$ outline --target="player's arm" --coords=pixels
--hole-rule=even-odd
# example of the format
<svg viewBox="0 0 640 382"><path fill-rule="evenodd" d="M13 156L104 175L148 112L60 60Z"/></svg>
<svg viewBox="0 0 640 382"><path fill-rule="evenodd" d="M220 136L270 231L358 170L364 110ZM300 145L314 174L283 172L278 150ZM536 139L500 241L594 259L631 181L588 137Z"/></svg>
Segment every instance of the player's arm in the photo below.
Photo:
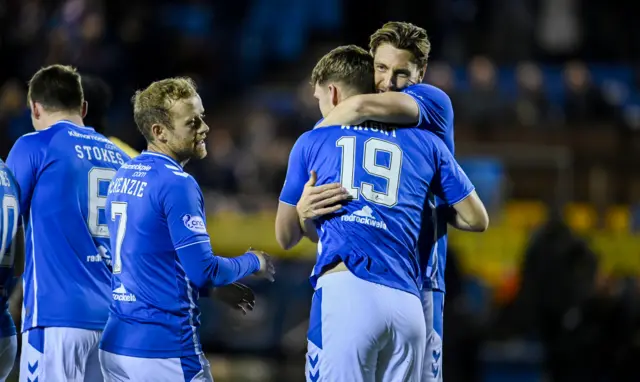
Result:
<svg viewBox="0 0 640 382"><path fill-rule="evenodd" d="M308 135L306 132L295 143L290 153L285 181L280 194L275 223L275 230L276 240L283 249L287 250L295 246L306 234L312 241L317 242L317 234L314 227L304 221L299 215L296 206L304 190L305 185L309 178L305 150L305 142Z"/></svg>
<svg viewBox="0 0 640 382"><path fill-rule="evenodd" d="M7 159L6 164L14 177L19 188L20 202L20 210L22 214L26 214L30 207L30 202L33 191L42 159L42 149L36 135L27 135L18 139L10 151Z"/></svg>
<svg viewBox="0 0 640 382"><path fill-rule="evenodd" d="M17 230L16 235L12 243L12 250L15 251L14 264L14 274L16 278L20 278L24 270L25 254L26 250L25 241L25 236L23 224L19 224ZM18 219L21 221L23 219Z"/></svg>
<svg viewBox="0 0 640 382"><path fill-rule="evenodd" d="M171 182L162 196L162 205L167 221L172 241L180 262L183 267L187 277L199 288L221 286L230 284L244 277L257 272L261 269L261 258L253 251L249 251L239 257L227 258L216 256L213 252L206 226L203 197L197 184L194 179L190 177L184 178L176 176Z"/></svg>
<svg viewBox="0 0 640 382"><path fill-rule="evenodd" d="M15 285L8 302L9 304L9 311L17 325L20 319L21 309L23 297L23 291L21 277L24 271L25 251L25 242L24 229L22 224L19 224L14 240L12 242L12 246L11 250L15 251L14 264L14 277L13 281Z"/></svg>
<svg viewBox="0 0 640 382"><path fill-rule="evenodd" d="M466 198L452 206L450 217L447 223L460 230L472 232L483 232L488 228L489 220L487 212L484 205L477 194L477 193L474 189Z"/></svg>
<svg viewBox="0 0 640 382"><path fill-rule="evenodd" d="M317 234L313 235L313 230L311 226L307 226L305 222L301 220L297 212L295 205L291 205L284 202L280 201L278 205L275 224L275 229L276 239L278 243L283 249L287 250L298 244L302 238L306 235L314 242L318 242Z"/></svg>
<svg viewBox="0 0 640 382"><path fill-rule="evenodd" d="M391 123L399 125L417 125L420 120L420 107L412 95L401 92L385 92L387 93L369 94L363 94L352 96L339 103L317 127L336 125L354 125L363 123L364 121L371 120L386 123Z"/></svg>
<svg viewBox="0 0 640 382"><path fill-rule="evenodd" d="M475 232L483 232L488 228L489 220L487 212L484 205L477 194L473 185L467 176L449 151L445 146L441 144L439 152L436 156L438 163L433 189L436 194L447 202L452 208L449 223L456 228L461 230Z"/></svg>

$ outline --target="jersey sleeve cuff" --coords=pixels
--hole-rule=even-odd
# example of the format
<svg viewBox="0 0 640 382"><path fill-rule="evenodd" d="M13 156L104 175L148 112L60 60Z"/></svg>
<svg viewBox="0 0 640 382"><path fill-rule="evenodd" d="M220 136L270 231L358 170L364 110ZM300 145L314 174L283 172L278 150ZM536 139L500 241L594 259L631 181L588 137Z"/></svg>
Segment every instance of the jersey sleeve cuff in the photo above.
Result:
<svg viewBox="0 0 640 382"><path fill-rule="evenodd" d="M453 206L463 201L474 191L475 191L475 187L473 187L470 189L460 197L454 199L454 201L450 202L449 203L450 206Z"/></svg>
<svg viewBox="0 0 640 382"><path fill-rule="evenodd" d="M281 198L278 200L282 203L295 207L297 206L297 201L295 202L290 201L286 200L285 200L282 198Z"/></svg>

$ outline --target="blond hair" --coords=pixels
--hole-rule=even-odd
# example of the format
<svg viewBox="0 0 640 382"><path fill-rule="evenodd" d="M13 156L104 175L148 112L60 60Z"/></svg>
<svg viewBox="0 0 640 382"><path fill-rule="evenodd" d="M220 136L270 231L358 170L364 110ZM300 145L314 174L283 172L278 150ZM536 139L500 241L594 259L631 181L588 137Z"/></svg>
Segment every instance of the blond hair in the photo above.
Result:
<svg viewBox="0 0 640 382"><path fill-rule="evenodd" d="M431 48L431 44L428 38L426 30L410 23L404 22L387 22L379 29L371 35L369 44L371 55L375 56L375 53L378 47L384 44L389 44L397 49L406 50L412 53L416 64L422 69L427 63Z"/></svg>
<svg viewBox="0 0 640 382"><path fill-rule="evenodd" d="M311 80L312 87L317 84L321 85L331 82L339 82L359 93L368 93L373 92L374 87L373 70L373 60L370 54L365 50L355 45L339 46L332 50L320 59L312 71Z"/></svg>
<svg viewBox="0 0 640 382"><path fill-rule="evenodd" d="M134 119L137 126L148 142L153 141L152 126L156 124L160 124L173 129L172 119L170 114L170 110L177 101L188 99L197 95L197 89L194 81L188 77L175 77L154 82L143 90L138 90L132 98L132 102L134 106Z"/></svg>

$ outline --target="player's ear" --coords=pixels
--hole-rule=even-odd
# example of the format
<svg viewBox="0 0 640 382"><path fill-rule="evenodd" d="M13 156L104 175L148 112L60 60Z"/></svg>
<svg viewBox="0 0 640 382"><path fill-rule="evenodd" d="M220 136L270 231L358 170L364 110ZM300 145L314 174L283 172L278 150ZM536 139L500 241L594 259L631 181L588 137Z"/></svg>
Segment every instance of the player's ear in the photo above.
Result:
<svg viewBox="0 0 640 382"><path fill-rule="evenodd" d="M83 101L81 113L82 113L81 115L83 119L85 118L88 112L88 103L87 101Z"/></svg>
<svg viewBox="0 0 640 382"><path fill-rule="evenodd" d="M420 69L419 74L419 83L422 83L425 75L428 64L426 64Z"/></svg>
<svg viewBox="0 0 640 382"><path fill-rule="evenodd" d="M163 143L167 141L166 132L166 130L163 125L159 124L154 124L151 126L151 130L153 137L154 137Z"/></svg>
<svg viewBox="0 0 640 382"><path fill-rule="evenodd" d="M29 101L30 107L33 115L35 119L40 119L42 112L41 105L38 103L33 101Z"/></svg>
<svg viewBox="0 0 640 382"><path fill-rule="evenodd" d="M331 102L332 106L336 106L340 101L339 97L339 93L338 89L335 85L331 84L328 87Z"/></svg>

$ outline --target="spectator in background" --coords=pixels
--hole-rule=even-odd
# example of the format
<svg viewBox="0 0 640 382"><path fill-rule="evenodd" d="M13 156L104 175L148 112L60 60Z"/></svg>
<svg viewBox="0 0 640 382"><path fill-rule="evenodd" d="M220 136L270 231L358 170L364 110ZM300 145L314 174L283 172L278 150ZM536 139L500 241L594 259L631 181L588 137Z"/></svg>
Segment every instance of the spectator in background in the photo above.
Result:
<svg viewBox="0 0 640 382"><path fill-rule="evenodd" d="M591 122L602 121L614 117L613 108L606 102L601 90L592 83L590 71L585 64L579 61L571 61L565 65L564 73L565 89L565 98L564 109L565 117L567 122L577 124Z"/></svg>
<svg viewBox="0 0 640 382"><path fill-rule="evenodd" d="M539 67L535 64L531 62L525 62L518 65L516 72L517 94L514 104L512 106L512 111L515 123L524 126L540 126L549 120L551 111L549 103L543 88L543 75Z"/></svg>
<svg viewBox="0 0 640 382"><path fill-rule="evenodd" d="M0 89L0 153L7 153L15 140L25 133L32 131L30 119L30 115L27 111L25 102L26 98L26 93L23 85L16 79L14 78L7 81Z"/></svg>
<svg viewBox="0 0 640 382"><path fill-rule="evenodd" d="M108 134L107 127L107 122L106 118L107 112L112 101L112 93L110 88L101 78L91 75L83 74L81 78L82 86L85 100L88 104L87 114L84 118L85 125L92 127L97 131L103 134Z"/></svg>
<svg viewBox="0 0 640 382"><path fill-rule="evenodd" d="M474 57L468 66L468 74L470 82L470 89L461 96L460 102L457 106L456 113L460 116L462 121L473 124L479 127L489 126L504 119L507 110L505 101L497 86L496 69L492 61L488 58L484 56Z"/></svg>
<svg viewBox="0 0 640 382"><path fill-rule="evenodd" d="M87 102L87 114L83 119L86 126L92 127L98 132L105 135L109 135L107 131L107 113L112 100L112 93L110 88L103 80L98 77L87 75L82 75L81 79L85 102ZM110 140L132 158L138 155L139 153L121 140L116 137L110 136Z"/></svg>
<svg viewBox="0 0 640 382"><path fill-rule="evenodd" d="M631 380L617 377L627 372L618 367L621 362L620 357L633 341L629 335L638 316L623 298L621 284L611 278L600 277L597 257L584 240L572 231L559 217L555 216L543 225L532 237L524 256L520 291L514 302L503 314L502 319L493 327L503 330L507 327L522 335L538 334L545 349L547 370L553 382L577 381L588 382Z"/></svg>
<svg viewBox="0 0 640 382"><path fill-rule="evenodd" d="M452 67L446 63L442 62L433 62L428 65L428 69L425 74L425 82L433 85L444 91L450 98L455 110L457 110L459 97L458 96L458 92L456 88L456 81L454 72Z"/></svg>

